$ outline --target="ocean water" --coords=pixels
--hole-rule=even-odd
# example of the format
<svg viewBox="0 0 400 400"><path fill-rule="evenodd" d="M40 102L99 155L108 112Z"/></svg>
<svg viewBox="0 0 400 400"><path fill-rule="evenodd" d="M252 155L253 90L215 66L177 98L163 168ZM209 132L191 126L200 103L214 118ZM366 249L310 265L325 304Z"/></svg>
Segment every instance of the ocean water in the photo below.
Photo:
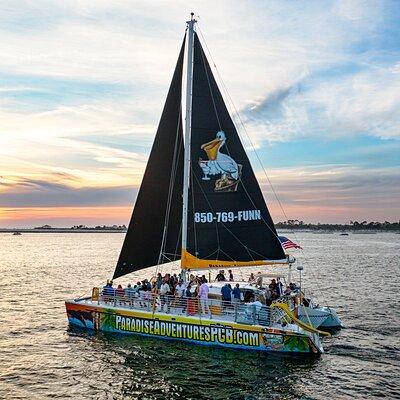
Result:
<svg viewBox="0 0 400 400"><path fill-rule="evenodd" d="M111 276L123 238L122 233L34 233L17 236L0 233L0 399L189 399L347 399L400 398L400 315L398 306L400 293L399 236L391 233L338 235L299 232L291 238L300 242L305 249L305 255L295 252L299 264L304 266L303 286L313 290L321 304L336 307L346 327L332 337L324 340L325 353L318 359L214 348L158 339L133 336L97 334L68 328L63 300L80 296ZM120 281L126 283L142 276L149 277L156 270L148 269ZM250 269L245 271L244 278L250 273Z"/></svg>

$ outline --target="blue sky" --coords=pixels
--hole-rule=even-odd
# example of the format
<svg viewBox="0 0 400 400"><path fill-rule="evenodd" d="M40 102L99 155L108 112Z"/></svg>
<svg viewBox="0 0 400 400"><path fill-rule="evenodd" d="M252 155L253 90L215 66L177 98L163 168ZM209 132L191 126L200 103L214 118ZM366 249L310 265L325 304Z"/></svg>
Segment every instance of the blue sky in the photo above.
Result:
<svg viewBox="0 0 400 400"><path fill-rule="evenodd" d="M351 220L399 220L400 80L400 2L396 1L161 1L156 3L144 1L38 1L3 1L0 25L0 226L29 226L41 223L69 226L74 223L126 223L140 182L171 78L189 12L194 11L219 72L245 125L237 124L245 146L251 150L250 137L290 217L307 221L345 222ZM275 220L283 220L255 156L250 150L250 156ZM87 212L90 208L98 210L92 215Z"/></svg>

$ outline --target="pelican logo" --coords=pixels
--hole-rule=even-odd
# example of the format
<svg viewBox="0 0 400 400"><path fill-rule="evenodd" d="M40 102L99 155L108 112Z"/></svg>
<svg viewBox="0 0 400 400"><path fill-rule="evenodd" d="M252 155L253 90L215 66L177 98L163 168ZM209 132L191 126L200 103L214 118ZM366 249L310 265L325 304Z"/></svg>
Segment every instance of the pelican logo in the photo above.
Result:
<svg viewBox="0 0 400 400"><path fill-rule="evenodd" d="M220 176L215 182L215 186L214 191L219 192L234 192L236 191L241 177L242 165L238 164L228 155L220 152L221 148L225 145L227 139L223 131L218 131L215 139L202 145L201 149L205 151L208 157L208 160L199 159L199 165L202 169L204 175L201 179L206 180L211 180L210 176Z"/></svg>

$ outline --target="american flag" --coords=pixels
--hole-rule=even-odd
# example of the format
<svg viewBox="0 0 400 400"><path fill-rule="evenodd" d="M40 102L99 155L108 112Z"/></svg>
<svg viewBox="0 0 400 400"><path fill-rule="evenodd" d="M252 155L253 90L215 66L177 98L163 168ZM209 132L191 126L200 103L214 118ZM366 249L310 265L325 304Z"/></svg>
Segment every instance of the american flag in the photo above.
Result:
<svg viewBox="0 0 400 400"><path fill-rule="evenodd" d="M290 248L294 248L301 249L303 248L299 245L295 243L286 237L280 236L278 236L278 238L280 241L282 246L285 250Z"/></svg>

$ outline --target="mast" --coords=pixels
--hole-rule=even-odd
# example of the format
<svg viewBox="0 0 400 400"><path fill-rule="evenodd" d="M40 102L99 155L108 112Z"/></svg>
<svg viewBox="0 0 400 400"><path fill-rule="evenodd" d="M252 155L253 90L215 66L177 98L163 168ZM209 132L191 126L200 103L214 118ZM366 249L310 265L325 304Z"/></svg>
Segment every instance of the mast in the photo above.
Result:
<svg viewBox="0 0 400 400"><path fill-rule="evenodd" d="M189 199L188 197L190 181L191 143L192 106L193 69L193 55L194 33L194 25L197 21L193 18L195 13L191 12L191 17L187 24L188 31L187 36L187 48L188 52L187 59L186 99L186 109L185 132L185 139L184 144L185 148L184 157L183 195L182 226L182 254L187 248L188 211L188 205ZM182 273L182 278L185 279L186 275Z"/></svg>

